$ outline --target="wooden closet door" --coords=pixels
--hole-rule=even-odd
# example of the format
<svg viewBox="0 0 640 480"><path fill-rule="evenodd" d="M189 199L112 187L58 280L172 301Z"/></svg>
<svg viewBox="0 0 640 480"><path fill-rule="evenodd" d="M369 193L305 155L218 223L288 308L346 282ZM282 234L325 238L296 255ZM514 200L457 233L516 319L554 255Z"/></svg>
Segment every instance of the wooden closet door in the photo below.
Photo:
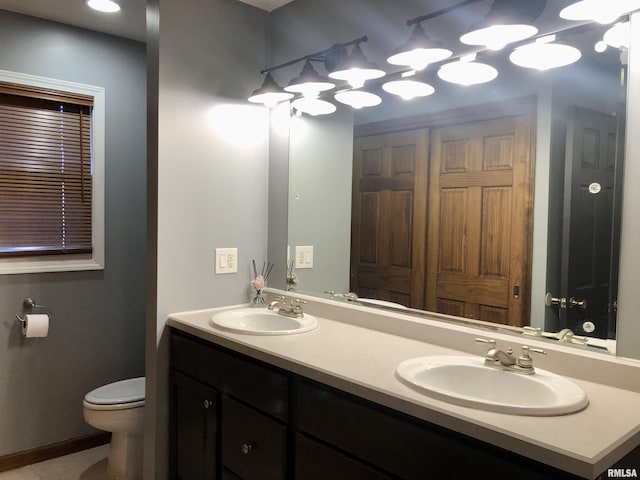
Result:
<svg viewBox="0 0 640 480"><path fill-rule="evenodd" d="M433 131L431 155L428 212L429 218L426 298L428 310L487 321L518 326L528 324L530 305L530 235L533 203L532 184L531 120L527 114L440 128Z"/></svg>
<svg viewBox="0 0 640 480"><path fill-rule="evenodd" d="M415 308L424 308L425 253L428 143L429 129L422 129L367 137L356 138L354 144L354 160L352 214L351 290L362 297L391 301Z"/></svg>

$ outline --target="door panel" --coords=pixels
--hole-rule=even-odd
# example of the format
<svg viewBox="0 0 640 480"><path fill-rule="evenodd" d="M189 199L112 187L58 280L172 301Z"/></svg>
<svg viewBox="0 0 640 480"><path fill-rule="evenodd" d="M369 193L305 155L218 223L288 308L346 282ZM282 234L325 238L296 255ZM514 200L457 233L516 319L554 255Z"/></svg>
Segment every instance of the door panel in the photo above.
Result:
<svg viewBox="0 0 640 480"><path fill-rule="evenodd" d="M610 315L615 315L609 301L614 195L616 143L616 118L611 115L572 106L569 110L569 122L567 130L564 213L563 218L563 257L561 279L561 297L586 301L586 308L571 307L569 302L568 308L561 312L561 324L573 330L580 335L588 334L606 339L610 332ZM594 332L585 331L585 324L595 326Z"/></svg>
<svg viewBox="0 0 640 480"><path fill-rule="evenodd" d="M414 308L424 308L425 247L426 221L428 139L429 130L417 130L357 138L354 143L354 173L352 214L351 287L360 297L373 298L395 302Z"/></svg>
<svg viewBox="0 0 640 480"><path fill-rule="evenodd" d="M433 130L430 164L428 215L427 285L426 289L427 309L462 316L518 326L528 323L530 304L530 240L532 197L532 120L528 114L517 116L445 127Z"/></svg>

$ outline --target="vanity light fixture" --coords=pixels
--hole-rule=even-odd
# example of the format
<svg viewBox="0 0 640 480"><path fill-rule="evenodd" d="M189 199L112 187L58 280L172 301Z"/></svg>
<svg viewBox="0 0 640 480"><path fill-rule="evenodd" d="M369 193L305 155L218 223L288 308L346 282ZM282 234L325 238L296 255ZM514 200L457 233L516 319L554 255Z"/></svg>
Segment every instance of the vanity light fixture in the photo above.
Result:
<svg viewBox="0 0 640 480"><path fill-rule="evenodd" d="M343 62L336 66L336 69L329 72L329 77L333 79L346 81L354 88L361 88L367 80L371 80L383 77L387 74L380 69L378 65L372 62L368 61L361 48L359 43L356 43L349 57Z"/></svg>
<svg viewBox="0 0 640 480"><path fill-rule="evenodd" d="M423 28L420 23L416 23L409 39L405 44L395 49L393 53L386 61L392 65L407 66L416 71L422 70L432 63L438 62L450 57L453 52L442 45L442 43L434 40L429 36Z"/></svg>
<svg viewBox="0 0 640 480"><path fill-rule="evenodd" d="M248 99L249 102L256 103L261 103L270 108L275 106L282 101L290 100L294 95L294 94L283 90L275 81L272 76L271 72L267 72L264 80L262 86L254 91Z"/></svg>
<svg viewBox="0 0 640 480"><path fill-rule="evenodd" d="M404 100L411 100L415 98L428 96L433 94L435 90L433 86L424 82L416 80L409 79L408 80L404 74L402 79L387 82L382 85L383 90L391 94L399 96Z"/></svg>
<svg viewBox="0 0 640 480"><path fill-rule="evenodd" d="M560 11L560 17L567 20L578 21L595 21L604 24L612 23L620 17L640 8L640 0L581 0L566 7Z"/></svg>
<svg viewBox="0 0 640 480"><path fill-rule="evenodd" d="M623 47L629 49L631 31L630 26L630 21L618 23L613 26L604 33L603 40L606 44L615 48L619 48Z"/></svg>
<svg viewBox="0 0 640 480"><path fill-rule="evenodd" d="M490 65L484 63L476 62L476 54L461 57L459 61L448 63L440 67L438 71L438 76L445 81L465 86L468 86L486 83L495 79L498 75L498 71Z"/></svg>
<svg viewBox="0 0 640 480"><path fill-rule="evenodd" d="M350 106L357 109L379 105L382 101L381 97L373 93L360 90L344 90L336 93L334 97L339 102Z"/></svg>
<svg viewBox="0 0 640 480"><path fill-rule="evenodd" d="M120 7L118 3L112 0L87 0L86 3L89 7L95 10L106 13L112 13L120 11Z"/></svg>
<svg viewBox="0 0 640 480"><path fill-rule="evenodd" d="M521 67L535 69L543 71L568 65L574 63L580 59L582 55L578 49L569 45L558 43L557 44L555 34L537 39L534 43L518 47L510 54L509 58L512 63Z"/></svg>
<svg viewBox="0 0 640 480"><path fill-rule="evenodd" d="M309 59L307 59L299 76L291 80L284 90L288 92L301 94L304 96L314 97L320 92L329 90L335 87L335 84L328 79L320 75L314 68Z"/></svg>
<svg viewBox="0 0 640 480"><path fill-rule="evenodd" d="M538 29L530 23L541 14L546 5L546 0L494 0L489 12L483 19L473 24L465 34L460 37L461 42L468 45L483 46L492 50L500 50L508 44L529 38L537 34Z"/></svg>
<svg viewBox="0 0 640 480"><path fill-rule="evenodd" d="M453 55L451 50L429 37L422 25L426 21L485 0L461 0L455 4L406 21L407 26L413 27L412 36L387 59L390 64L405 67L388 74L366 58L360 44L369 40L364 36L260 71L265 75L264 84L251 95L249 101L272 106L282 101L292 100L291 107L297 114L324 115L336 111L336 101L357 109L381 104L382 98L370 88L362 89L365 82L406 100L433 95L435 88L416 76L420 70L435 67L439 78L447 82L467 86L485 83L498 77L498 70L491 65L476 60L476 55L485 55L487 49L499 49L511 43L515 43L509 56L512 63L520 67L543 70L569 65L583 57L579 49L555 40L555 36L545 33L539 34L533 23L545 9L548 0L493 0L486 16L474 23L460 39L463 43L480 46L472 55L456 56L457 60L446 60ZM640 7L640 0L581 0L572 5L612 6L616 13L616 18ZM598 45L598 51L604 51L607 43L617 48L628 46L629 22L610 29ZM304 61L302 72L283 89L278 86L271 75L274 70L291 66ZM316 63L324 67L326 78L313 67ZM321 93L337 88L332 99ZM579 29L583 26L575 26L566 30ZM348 47L353 47L348 56ZM533 35L537 40L529 40Z"/></svg>
<svg viewBox="0 0 640 480"><path fill-rule="evenodd" d="M337 110L336 106L332 103L322 99L315 97L304 96L295 100L291 103L291 107L298 115L305 113L314 116L331 114Z"/></svg>

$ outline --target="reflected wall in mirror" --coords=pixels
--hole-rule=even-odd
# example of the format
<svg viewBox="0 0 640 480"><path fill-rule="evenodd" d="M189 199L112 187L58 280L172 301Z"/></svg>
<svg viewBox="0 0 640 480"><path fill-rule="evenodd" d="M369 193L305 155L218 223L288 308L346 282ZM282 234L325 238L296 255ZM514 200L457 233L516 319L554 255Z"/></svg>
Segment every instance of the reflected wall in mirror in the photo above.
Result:
<svg viewBox="0 0 640 480"><path fill-rule="evenodd" d="M464 87L443 82L428 68L425 79L436 88L432 96L407 102L378 91L384 100L380 106L355 112L341 106L333 116L293 118L290 138L289 245L292 260L297 246L314 246L313 268L296 268L299 291L327 296L328 291L344 294L350 292L382 303L517 326L531 325L553 334L569 328L577 335L615 339L615 300L616 296L619 187L624 139L624 51L611 49L597 54L592 47L607 28L599 25L576 28L560 21L569 43L580 47L583 56L575 65L542 72L516 67L507 60L505 52L494 52L485 58L499 70L499 77L488 84ZM402 42L402 20L426 12L414 2L404 2L407 12L387 12L377 37L368 29L370 42L363 47L369 57L382 64L391 47ZM353 5L340 7L331 25L315 25L315 32L331 35L328 44L355 35L342 21L347 15L364 28L373 13L364 11ZM548 6L541 20L549 31L558 29L557 12L567 1ZM297 8L273 16L287 22L314 8L304 1ZM274 49L294 56L306 52L284 48L285 37L274 42ZM438 27L443 38L452 27L443 20ZM400 35L387 31L392 26Z"/></svg>

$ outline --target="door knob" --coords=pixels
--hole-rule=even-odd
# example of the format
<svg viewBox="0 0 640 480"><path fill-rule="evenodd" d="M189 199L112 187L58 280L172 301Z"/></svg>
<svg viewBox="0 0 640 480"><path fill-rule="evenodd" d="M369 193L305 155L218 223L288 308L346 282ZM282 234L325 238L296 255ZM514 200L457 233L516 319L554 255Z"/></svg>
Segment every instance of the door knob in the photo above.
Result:
<svg viewBox="0 0 640 480"><path fill-rule="evenodd" d="M588 304L586 300L578 300L573 297L571 297L569 301L569 307L572 308L579 308L585 310L586 310Z"/></svg>
<svg viewBox="0 0 640 480"><path fill-rule="evenodd" d="M245 455L247 455L253 451L254 447L253 443L249 442L243 442L241 446L242 453Z"/></svg>
<svg viewBox="0 0 640 480"><path fill-rule="evenodd" d="M567 302L566 298L562 297L561 298L555 297L550 293L547 293L545 297L545 303L547 307L554 306L559 306L559 308L563 309L567 308Z"/></svg>

